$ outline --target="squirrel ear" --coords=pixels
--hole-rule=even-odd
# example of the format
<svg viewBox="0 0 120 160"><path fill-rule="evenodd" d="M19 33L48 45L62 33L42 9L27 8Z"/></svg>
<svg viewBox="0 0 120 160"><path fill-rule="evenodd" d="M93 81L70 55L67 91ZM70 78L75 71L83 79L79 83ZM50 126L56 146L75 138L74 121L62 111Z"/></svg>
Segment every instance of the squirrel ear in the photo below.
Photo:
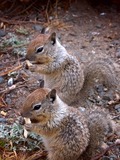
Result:
<svg viewBox="0 0 120 160"><path fill-rule="evenodd" d="M48 93L47 97L47 99L48 97L53 104L56 99L56 91L57 90L53 89Z"/></svg>
<svg viewBox="0 0 120 160"><path fill-rule="evenodd" d="M53 46L54 44L55 46L56 40L56 34L57 33L53 32L50 37L51 38L49 38Z"/></svg>
<svg viewBox="0 0 120 160"><path fill-rule="evenodd" d="M43 88L44 86L44 80L42 79L39 80L40 84L40 88Z"/></svg>

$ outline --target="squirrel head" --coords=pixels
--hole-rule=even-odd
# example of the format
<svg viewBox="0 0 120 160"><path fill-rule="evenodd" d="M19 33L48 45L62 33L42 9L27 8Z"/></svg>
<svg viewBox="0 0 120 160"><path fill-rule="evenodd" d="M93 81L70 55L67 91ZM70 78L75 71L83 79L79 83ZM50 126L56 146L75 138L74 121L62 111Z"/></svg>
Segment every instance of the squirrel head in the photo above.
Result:
<svg viewBox="0 0 120 160"><path fill-rule="evenodd" d="M33 61L35 61L35 63L39 64L43 64L51 62L55 60L56 56L59 56L57 55L56 54L57 50L62 47L62 46L58 40L57 36L55 32L54 32L50 35L46 34L42 34L37 37L32 41L30 43L28 47L27 53L26 55L26 59Z"/></svg>
<svg viewBox="0 0 120 160"><path fill-rule="evenodd" d="M35 61L35 55L36 49L42 46L44 46L44 45L47 40L49 36L48 34L39 34L37 37L30 42L27 48L27 51L26 58L33 61L34 59Z"/></svg>
<svg viewBox="0 0 120 160"><path fill-rule="evenodd" d="M52 115L53 113L54 115L56 104L55 106L56 96L56 90L54 89L50 91L49 89L45 88L42 88L38 89L34 91L29 95L28 96L23 104L22 108L20 112L22 117L26 118L30 118L31 122L34 123L39 123L44 124L46 123L51 119Z"/></svg>
<svg viewBox="0 0 120 160"><path fill-rule="evenodd" d="M35 121L35 122L39 121L39 117L37 120L37 107L39 107L41 103L44 99L50 90L51 89L45 88L43 88L44 86L44 82L42 79L40 86L41 88L37 89L27 96L27 97L23 103L22 108L20 110L21 116L26 118L30 118L31 122Z"/></svg>
<svg viewBox="0 0 120 160"><path fill-rule="evenodd" d="M21 116L25 118L29 118L32 124L33 123L39 123L41 125L46 125L46 124L51 128L56 126L64 117L66 113L67 109L66 107L67 105L57 96L55 88L50 91L50 89L44 88L40 88L31 93L26 99L23 105L21 112Z"/></svg>

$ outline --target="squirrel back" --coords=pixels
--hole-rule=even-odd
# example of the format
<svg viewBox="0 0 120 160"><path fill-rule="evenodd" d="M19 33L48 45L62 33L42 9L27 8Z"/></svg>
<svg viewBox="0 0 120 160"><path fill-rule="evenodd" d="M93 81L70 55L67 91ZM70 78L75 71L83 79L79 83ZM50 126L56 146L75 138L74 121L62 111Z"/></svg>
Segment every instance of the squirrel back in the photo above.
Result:
<svg viewBox="0 0 120 160"><path fill-rule="evenodd" d="M90 61L89 61L83 65L80 60L79 62L76 57L69 54L66 49L62 46L57 38L55 33L54 33L49 36L45 34L43 37L41 35L39 36L30 43L28 47L28 51L26 57L26 58L30 60L35 61L35 64L31 67L30 68L31 71L39 72L39 73L44 75L45 85L45 87L52 88L50 89L55 88L56 89L59 96L64 102L70 105L79 105L86 106L86 101L89 101L89 97L92 98L97 101L95 97L99 96L100 96L101 99L106 93L106 91L113 91L113 92L117 89L118 85L117 77L115 69L115 66L112 60L108 59L109 58L94 56L96 57L92 58L89 57ZM44 41L42 41L44 36ZM97 96L96 95L97 92Z"/></svg>
<svg viewBox="0 0 120 160"><path fill-rule="evenodd" d="M48 159L51 160L59 160L57 159L64 160L87 160L96 154L98 150L97 150L101 145L107 135L113 133L113 125L108 113L104 110L100 110L100 108L95 107L94 110L90 108L83 113L74 107L70 107L61 100L57 95L55 89L48 91L48 89L43 88L35 91L30 94L27 98L23 105L21 115L26 118L30 118L32 124L25 124L25 128L29 131L36 132L42 136L45 147L48 152ZM30 100L34 97L34 101ZM27 101L27 106L25 105Z"/></svg>

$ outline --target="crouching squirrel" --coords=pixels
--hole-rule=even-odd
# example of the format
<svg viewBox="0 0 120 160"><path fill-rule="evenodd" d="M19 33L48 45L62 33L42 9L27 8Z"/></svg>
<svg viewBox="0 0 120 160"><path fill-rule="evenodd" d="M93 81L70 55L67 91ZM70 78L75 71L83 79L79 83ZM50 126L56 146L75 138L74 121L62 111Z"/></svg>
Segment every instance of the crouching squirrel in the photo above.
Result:
<svg viewBox="0 0 120 160"><path fill-rule="evenodd" d="M99 110L101 109L96 107L91 110L85 110L84 113L79 110L73 106L69 106L62 101L56 93L56 90L54 89L51 90L47 88L40 88L31 93L26 99L21 110L21 116L28 119L29 118L31 122L30 124L24 124L25 129L28 131L32 131L40 135L41 135L43 142L48 153L48 159L51 160L88 160L98 152L98 149L102 144L106 137L114 132L113 122L110 118L109 114L103 110Z"/></svg>
<svg viewBox="0 0 120 160"><path fill-rule="evenodd" d="M28 47L26 58L34 63L31 67L30 65L30 70L34 72L39 72L39 73L44 75L45 85L45 87L52 88L50 89L55 88L57 91L57 93L62 100L63 101L69 105L74 105L76 102L77 107L77 103L81 105L88 99L91 94L91 90L92 90L96 87L100 87L97 85L101 84L107 88L107 89L116 90L116 89L118 85L116 77L117 77L115 71L115 66L111 60L106 58L101 57L93 59L88 63L84 66L80 63L75 56L70 55L64 47L59 41L56 35L56 33L52 33L51 35L46 34L42 34L40 35L32 41L30 43Z"/></svg>

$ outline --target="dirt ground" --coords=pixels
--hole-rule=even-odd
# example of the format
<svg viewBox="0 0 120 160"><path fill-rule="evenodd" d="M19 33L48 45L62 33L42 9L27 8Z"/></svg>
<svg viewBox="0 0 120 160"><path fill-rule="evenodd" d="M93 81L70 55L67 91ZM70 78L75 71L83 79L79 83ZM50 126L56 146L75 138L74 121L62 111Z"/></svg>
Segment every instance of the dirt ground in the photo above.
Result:
<svg viewBox="0 0 120 160"><path fill-rule="evenodd" d="M68 5L67 3L55 3L53 8L48 12L44 11L44 4L40 5L36 5L33 3L33 8L30 7L30 5L25 5L22 13L21 7L21 3L19 4L17 9L15 9L15 4L8 9L10 10L4 9L6 10L0 9L0 20L1 24L0 35L0 41L2 45L0 47L0 124L11 124L17 121L20 115L20 109L23 102L26 96L34 90L39 87L40 83L41 76L35 73L34 74L27 70L21 66L24 61L24 54L25 54L27 45L31 39L40 33L42 28L45 26L50 27L52 31L56 31L59 38L62 43L70 53L78 57L84 62L88 59L90 54L94 55L99 54L104 56L106 55L108 56L119 65L120 63L120 8L119 4L105 5L106 4L92 5L85 1L75 1L77 2L72 2ZM120 157L120 146L111 150L106 154L102 156L103 160L118 160ZM112 106L112 113L116 117L116 121L120 122L120 103L119 103ZM116 139L120 139L120 137L116 136L111 138L109 143L113 143ZM18 14L15 14L18 8ZM3 2L1 6L2 8Z"/></svg>

